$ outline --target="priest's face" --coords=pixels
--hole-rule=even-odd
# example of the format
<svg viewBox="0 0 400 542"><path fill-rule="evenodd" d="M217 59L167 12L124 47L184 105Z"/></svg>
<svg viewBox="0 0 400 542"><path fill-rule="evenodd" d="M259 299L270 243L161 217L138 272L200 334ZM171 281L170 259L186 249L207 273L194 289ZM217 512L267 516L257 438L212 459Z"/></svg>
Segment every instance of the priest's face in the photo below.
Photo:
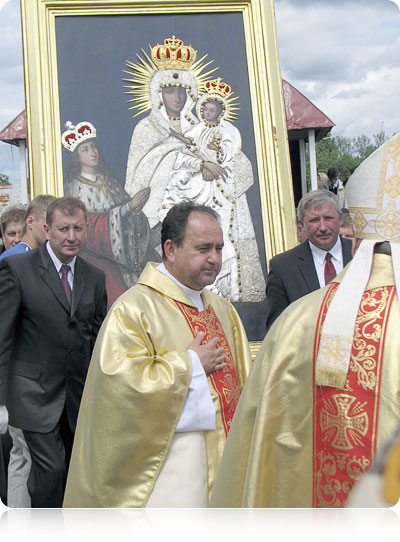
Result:
<svg viewBox="0 0 400 542"><path fill-rule="evenodd" d="M195 290L200 290L206 286L213 283L221 269L222 263L222 250L224 244L222 230L218 222L210 215L206 213L194 211L190 214L187 225L185 236L181 245L177 246L173 241L167 240L164 247L166 255L165 265L170 272L181 283Z"/></svg>
<svg viewBox="0 0 400 542"><path fill-rule="evenodd" d="M328 251L333 247L337 240L342 220L342 213L339 214L333 204L329 202L326 202L321 205L313 205L307 208L304 219L304 223L303 225L309 241L322 250Z"/></svg>

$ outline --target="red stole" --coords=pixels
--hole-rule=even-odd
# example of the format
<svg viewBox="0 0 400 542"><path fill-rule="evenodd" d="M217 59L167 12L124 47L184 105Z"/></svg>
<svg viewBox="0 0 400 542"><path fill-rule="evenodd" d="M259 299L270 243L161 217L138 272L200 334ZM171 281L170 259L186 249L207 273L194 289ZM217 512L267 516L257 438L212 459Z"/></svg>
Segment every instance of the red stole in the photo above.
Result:
<svg viewBox="0 0 400 542"><path fill-rule="evenodd" d="M185 318L194 337L201 331L205 332L204 343L208 342L214 338L219 337L218 347L223 347L226 358L227 368L208 374L207 376L218 396L220 404L222 420L226 436L232 423L233 416L240 397L240 390L236 371L230 346L220 321L210 304L204 311L199 312L196 308L191 307L175 300L176 304Z"/></svg>
<svg viewBox="0 0 400 542"><path fill-rule="evenodd" d="M314 345L313 378L313 507L343 507L356 480L368 469L376 452L377 430L381 377L381 370L388 317L395 290L394 286L382 287L364 292L356 322L348 378L344 389L315 385L315 368L322 327L327 311L338 285L334 283L329 288L324 298L319 314Z"/></svg>

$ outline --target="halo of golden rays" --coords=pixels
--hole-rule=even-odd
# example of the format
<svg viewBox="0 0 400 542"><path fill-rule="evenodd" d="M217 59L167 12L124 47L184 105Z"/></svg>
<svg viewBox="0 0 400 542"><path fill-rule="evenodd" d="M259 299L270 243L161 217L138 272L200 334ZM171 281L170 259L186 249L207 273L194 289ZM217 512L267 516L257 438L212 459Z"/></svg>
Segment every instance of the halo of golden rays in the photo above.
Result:
<svg viewBox="0 0 400 542"><path fill-rule="evenodd" d="M223 81L221 77L217 77L216 79L206 81L204 85L204 92L198 99L196 105L196 111L198 118L204 120L203 113L204 104L209 100L221 102L222 108L222 112L219 119L220 120L224 119L232 122L238 118L238 113L235 112L240 110L238 99L239 99L239 96L233 96L234 93L230 85Z"/></svg>
<svg viewBox="0 0 400 542"><path fill-rule="evenodd" d="M239 96L232 96L233 92L223 97L221 95L214 93L208 93L204 92L198 100L196 106L196 110L198 118L203 118L202 111L205 103L209 100L213 100L218 101L222 104L223 110L220 118L228 121L233 122L238 118L238 114L239 113L235 112L240 110L240 105L238 101Z"/></svg>
<svg viewBox="0 0 400 542"><path fill-rule="evenodd" d="M137 110L133 116L134 118L152 109L150 86L151 79L159 69L148 54L142 48L143 58L136 53L139 63L134 63L128 60L126 62L126 66L131 69L122 71L131 77L122 79L128 83L122 87L128 89L125 93L133 97L126 101L134 104L129 107L129 110ZM211 65L213 60L205 62L207 54L197 61L194 62L188 71L194 78L196 82L198 97L204 92L204 85L212 73L220 68L216 67L206 72L203 71ZM150 51L153 49L149 43L149 45Z"/></svg>

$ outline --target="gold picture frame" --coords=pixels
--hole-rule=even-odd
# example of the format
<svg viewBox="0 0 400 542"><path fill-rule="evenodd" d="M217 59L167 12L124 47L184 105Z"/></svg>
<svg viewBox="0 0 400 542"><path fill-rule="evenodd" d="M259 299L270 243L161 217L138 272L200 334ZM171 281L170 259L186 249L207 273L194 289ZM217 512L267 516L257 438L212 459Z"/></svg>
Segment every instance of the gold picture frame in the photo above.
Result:
<svg viewBox="0 0 400 542"><path fill-rule="evenodd" d="M295 245L296 234L292 184L275 24L273 0L222 1L214 0L137 1L133 0L21 0L30 180L32 197L41 193L63 195L63 163L61 137L65 121L90 121L92 108L103 107L105 117L100 119L97 108L96 122L108 131L103 143L110 149L109 155L115 156L119 147L126 147L126 133L131 130L132 115L123 82L126 59L137 63L137 56L149 51L148 46L175 34L212 60L223 54L213 65L232 83L224 72L231 66L231 78L241 74L237 84L243 124L241 131L244 148L247 144L256 182L253 196L261 210L251 215L262 234L264 275L266 263L272 256ZM126 117L116 123L113 106L124 109ZM71 113L66 104L76 104L76 118L66 119ZM114 44L121 58L107 57ZM89 81L91 74L99 74L94 88ZM99 94L107 91L110 80L114 86L101 100ZM92 50L98 51L95 62L89 59ZM260 336L252 341L255 345L264 337ZM132 46L130 39L142 46ZM114 167L122 167L120 159ZM75 62L80 73L75 73ZM231 21L240 31L231 27ZM123 143L117 146L118 137ZM89 63L85 65L85 54Z"/></svg>

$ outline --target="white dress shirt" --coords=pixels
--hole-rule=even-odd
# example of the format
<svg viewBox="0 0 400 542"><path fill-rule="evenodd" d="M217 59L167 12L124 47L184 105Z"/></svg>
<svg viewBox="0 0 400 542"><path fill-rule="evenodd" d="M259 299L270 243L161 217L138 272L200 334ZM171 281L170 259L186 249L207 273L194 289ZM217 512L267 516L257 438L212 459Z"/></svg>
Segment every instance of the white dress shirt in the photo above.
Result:
<svg viewBox="0 0 400 542"><path fill-rule="evenodd" d="M339 235L334 246L328 251L323 250L317 247L310 242L309 243L313 258L315 267L317 274L320 286L321 287L325 286L325 279L324 275L325 265L325 259L327 252L329 252L332 256L331 260L337 275L343 268L343 261L342 246L341 241Z"/></svg>
<svg viewBox="0 0 400 542"><path fill-rule="evenodd" d="M60 278L61 280L61 269L62 263L59 259L55 254L51 247L51 246L48 240L46 243L46 247L49 255L57 271ZM70 266L70 270L68 272L67 278L71 288L71 292L73 289L73 284L74 272L76 260L76 256L75 256L72 261L67 264Z"/></svg>
<svg viewBox="0 0 400 542"><path fill-rule="evenodd" d="M176 427L176 432L182 432L206 430L214 430L216 426L215 415L215 411L208 383L207 377L199 357L193 350L189 350L192 366L192 376L188 391L182 411ZM194 290L180 283L165 267L163 263L156 267L161 272L166 275L180 287L196 306L199 311L204 311L204 305L201 296L202 290Z"/></svg>

